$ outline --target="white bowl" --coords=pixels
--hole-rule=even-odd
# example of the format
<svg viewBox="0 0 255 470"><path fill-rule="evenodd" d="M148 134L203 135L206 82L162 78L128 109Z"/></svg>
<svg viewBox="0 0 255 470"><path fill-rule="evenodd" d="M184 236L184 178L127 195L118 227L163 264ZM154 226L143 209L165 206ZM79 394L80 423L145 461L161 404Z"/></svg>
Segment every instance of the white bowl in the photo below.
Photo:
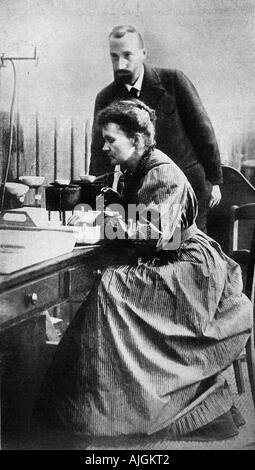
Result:
<svg viewBox="0 0 255 470"><path fill-rule="evenodd" d="M19 177L19 181L20 181L25 184L31 187L38 187L42 185L45 179L43 176L35 176L25 175Z"/></svg>
<svg viewBox="0 0 255 470"><path fill-rule="evenodd" d="M20 197L25 195L29 189L29 186L24 184L12 182L7 182L5 186L6 190L9 194L15 195L16 197Z"/></svg>
<svg viewBox="0 0 255 470"><path fill-rule="evenodd" d="M70 179L57 179L53 182L59 185L64 185L68 186L70 183Z"/></svg>
<svg viewBox="0 0 255 470"><path fill-rule="evenodd" d="M95 181L96 177L97 176L89 175L80 175L80 179L83 181L89 182L93 183Z"/></svg>

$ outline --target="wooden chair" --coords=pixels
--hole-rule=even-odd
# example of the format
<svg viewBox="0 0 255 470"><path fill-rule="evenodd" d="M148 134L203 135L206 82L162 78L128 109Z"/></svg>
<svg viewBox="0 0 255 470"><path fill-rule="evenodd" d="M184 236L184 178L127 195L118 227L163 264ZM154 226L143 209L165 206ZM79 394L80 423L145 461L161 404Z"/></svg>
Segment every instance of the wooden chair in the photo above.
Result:
<svg viewBox="0 0 255 470"><path fill-rule="evenodd" d="M255 265L255 203L251 203L240 206L233 205L231 208L230 219L229 248L229 256L237 262L239 263L242 269L244 285L244 292L251 300L253 304L253 311L254 313L255 275L254 277ZM253 329L246 345L244 354L241 354L238 359L233 362L234 370L238 393L240 394L244 393L244 382L241 362L243 358L246 358L250 385L254 405L255 407L255 361L254 338L254 329ZM251 242L249 242L249 250L245 246L245 242L247 246L247 224L251 224L252 221L253 227L251 238ZM241 231L240 228L241 222L243 224ZM249 229L251 229L251 225L249 225Z"/></svg>
<svg viewBox="0 0 255 470"><path fill-rule="evenodd" d="M229 234L231 206L234 204L240 206L255 202L255 187L251 185L241 172L236 169L226 165L222 165L223 179L223 183L221 186L222 198L219 205L209 210L207 217L207 231L208 235L217 241L221 246L224 252L228 253L229 243Z"/></svg>

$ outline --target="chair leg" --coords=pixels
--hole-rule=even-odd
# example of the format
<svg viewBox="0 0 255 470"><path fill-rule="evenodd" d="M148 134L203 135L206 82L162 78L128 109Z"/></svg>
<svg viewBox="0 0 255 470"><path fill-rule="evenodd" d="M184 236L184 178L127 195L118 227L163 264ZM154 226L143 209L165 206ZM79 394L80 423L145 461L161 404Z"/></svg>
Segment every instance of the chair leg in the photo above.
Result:
<svg viewBox="0 0 255 470"><path fill-rule="evenodd" d="M2 410L2 402L1 398L2 384L2 374L4 370L6 357L6 354L2 353L0 353L0 451L2 448L2 424L1 420Z"/></svg>
<svg viewBox="0 0 255 470"><path fill-rule="evenodd" d="M2 409L1 392L1 387L2 371L2 359L0 355L0 451L2 448L2 426L1 419Z"/></svg>
<svg viewBox="0 0 255 470"><path fill-rule="evenodd" d="M235 377L237 388L238 394L240 395L244 393L245 391L244 381L241 363L241 359L236 359L233 363Z"/></svg>
<svg viewBox="0 0 255 470"><path fill-rule="evenodd" d="M254 340L253 331L251 335L252 336L250 336L246 345L246 354L248 373L249 379L252 396L254 406L255 408L255 357Z"/></svg>

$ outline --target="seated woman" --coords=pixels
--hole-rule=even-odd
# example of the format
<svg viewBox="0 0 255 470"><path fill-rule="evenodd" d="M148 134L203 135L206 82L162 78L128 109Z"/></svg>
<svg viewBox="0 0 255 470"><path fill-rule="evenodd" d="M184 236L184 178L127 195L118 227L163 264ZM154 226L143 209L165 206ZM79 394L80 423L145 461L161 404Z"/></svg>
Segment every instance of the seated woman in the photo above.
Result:
<svg viewBox="0 0 255 470"><path fill-rule="evenodd" d="M252 310L250 301L242 293L242 280L239 266L224 254L218 244L196 228L196 201L192 188L183 173L165 154L154 148L154 112L138 100L115 102L101 112L98 119L105 140L104 151L114 164L120 164L124 174L124 185L122 200L125 211L139 206L138 217L114 217L105 219L105 234L110 233L114 225L119 239L104 242L109 262L70 325L61 341L52 364L42 386L37 408L37 414L48 428L90 436L110 436L151 434L164 430L169 437L198 436L207 430L210 423L216 424L225 416L228 427L221 437L229 437L237 434L238 419L227 382L219 373L229 366L244 348L252 326Z"/></svg>

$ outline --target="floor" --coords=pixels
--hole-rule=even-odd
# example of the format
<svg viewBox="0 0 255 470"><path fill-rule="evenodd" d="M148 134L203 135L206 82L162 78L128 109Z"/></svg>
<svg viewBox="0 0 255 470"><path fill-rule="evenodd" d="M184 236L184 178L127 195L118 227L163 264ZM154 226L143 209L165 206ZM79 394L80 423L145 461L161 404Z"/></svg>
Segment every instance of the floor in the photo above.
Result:
<svg viewBox="0 0 255 470"><path fill-rule="evenodd" d="M235 384L234 376L232 367L226 371L226 374L235 398L235 404L244 417L246 424L240 428L239 436L223 441L200 442L194 441L170 441L166 439L160 440L156 440L152 438L144 438L139 441L136 439L131 440L126 438L119 442L109 441L107 443L103 441L95 443L92 443L86 447L87 450L122 449L128 449L141 450L139 449L158 450L255 450L255 411L252 400L248 379L246 363L242 364L245 375L245 394L238 396Z"/></svg>
<svg viewBox="0 0 255 470"><path fill-rule="evenodd" d="M90 452L95 450L99 451L112 450L134 450L138 451L165 450L169 451L174 450L255 450L255 412L252 400L248 379L246 363L242 363L245 380L245 392L242 396L237 394L234 376L232 367L225 371L225 373L233 393L235 404L244 417L246 424L240 428L239 435L233 438L221 441L212 441L208 442L202 441L172 441L166 438L144 437L139 438L135 437L107 438L99 438L88 441L81 440L67 445L62 442L57 445L53 445L53 449L58 450L81 450ZM36 450L46 450L50 448L41 444Z"/></svg>

